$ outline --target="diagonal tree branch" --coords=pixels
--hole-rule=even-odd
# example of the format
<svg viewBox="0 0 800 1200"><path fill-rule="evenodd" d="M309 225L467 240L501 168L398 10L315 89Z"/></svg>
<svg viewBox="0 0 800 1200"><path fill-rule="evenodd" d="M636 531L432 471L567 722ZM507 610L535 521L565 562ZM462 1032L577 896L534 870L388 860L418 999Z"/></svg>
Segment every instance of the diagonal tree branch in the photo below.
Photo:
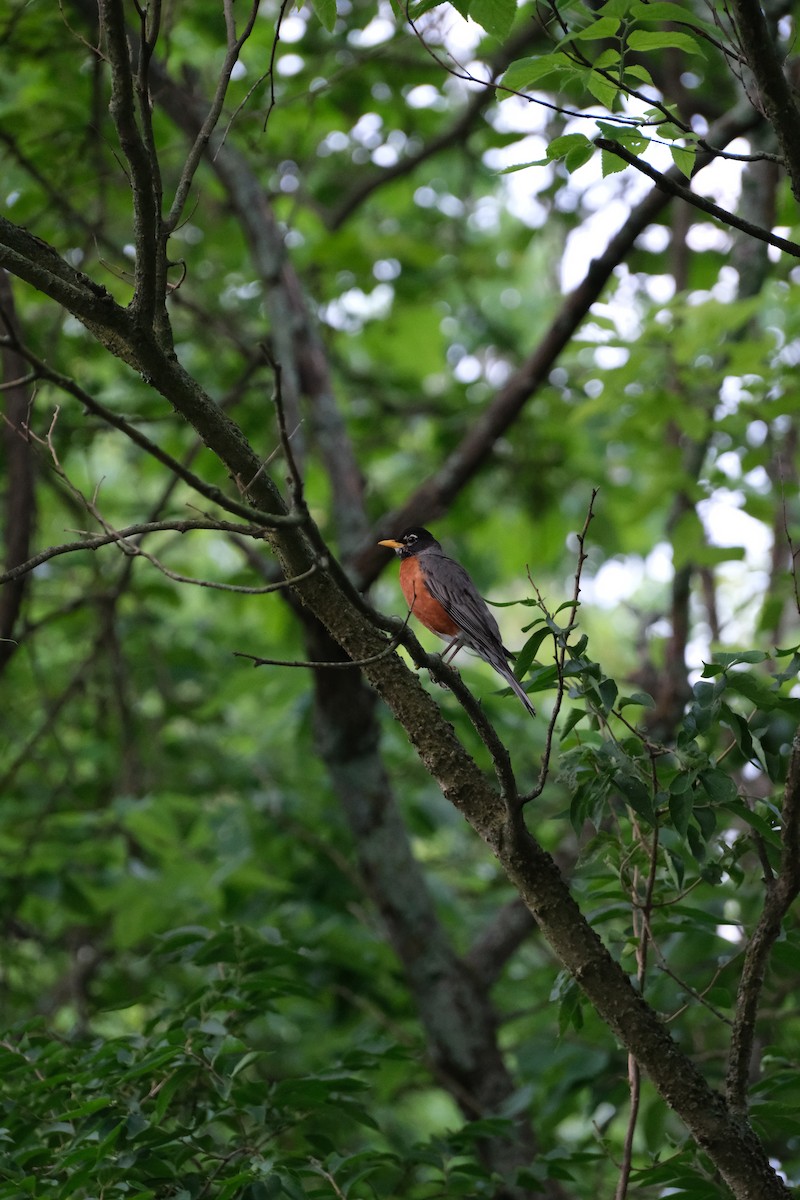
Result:
<svg viewBox="0 0 800 1200"><path fill-rule="evenodd" d="M783 238L717 205L705 197L699 195L673 177L673 173L664 173L655 169L620 143L612 139L600 137L595 139L595 144L599 149L612 153L650 179L661 189L670 195L683 200L688 204L752 238L773 246L796 258L800 258L800 244Z"/></svg>

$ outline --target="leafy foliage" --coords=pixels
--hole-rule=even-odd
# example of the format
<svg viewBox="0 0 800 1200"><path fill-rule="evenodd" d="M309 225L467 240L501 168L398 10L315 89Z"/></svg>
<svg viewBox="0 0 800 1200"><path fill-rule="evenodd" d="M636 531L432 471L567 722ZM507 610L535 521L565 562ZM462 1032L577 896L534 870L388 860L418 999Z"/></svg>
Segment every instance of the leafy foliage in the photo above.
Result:
<svg viewBox="0 0 800 1200"><path fill-rule="evenodd" d="M143 180L121 127L110 38L123 6L104 0L105 30L89 5L32 2L2 17L7 70L0 105L4 190L0 262L20 277L0 292L8 417L4 448L8 581L0 611L5 729L1 758L3 878L0 1196L241 1198L633 1195L727 1197L731 1179L623 1050L624 1036L588 1004L580 972L566 971L488 850L434 786L413 719L391 720L351 669L252 669L235 653L297 663L349 654L323 627L302 583L331 577L334 556L379 609L401 612L395 579L380 579L374 544L401 519L431 521L488 595L542 718L534 725L482 666L462 667L480 710L423 677L469 758L510 794L497 744L478 736L487 717L508 749L528 827L564 871L581 912L693 1064L792 1185L800 1179L797 987L798 690L796 268L760 239L797 227L796 205L774 161L776 132L751 106L737 67L751 51L734 8L625 0L539 9L493 0L392 10L368 3L254 6L236 67L224 66L227 15L241 37L248 14L200 0L129 25L135 122L167 213L186 184L189 197L143 255L149 215L131 199ZM263 465L243 479L199 419L190 426L152 370L76 314L19 264L25 228L125 312L140 312L148 263L164 258L168 353ZM254 497L259 477L314 523L312 569L287 590L287 549ZM709 161L737 176L720 203L738 225L723 229L694 172ZM695 188L694 208L670 212L664 182ZM215 132L200 131L216 91L224 101ZM785 1195L777 1175L758 1196Z"/></svg>

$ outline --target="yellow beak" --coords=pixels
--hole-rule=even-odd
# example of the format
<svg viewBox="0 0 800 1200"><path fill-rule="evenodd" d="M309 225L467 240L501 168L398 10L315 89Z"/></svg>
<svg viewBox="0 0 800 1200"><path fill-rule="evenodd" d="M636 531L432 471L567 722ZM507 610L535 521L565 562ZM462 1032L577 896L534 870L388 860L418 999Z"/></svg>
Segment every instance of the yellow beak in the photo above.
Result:
<svg viewBox="0 0 800 1200"><path fill-rule="evenodd" d="M388 539L377 542L377 544L383 546L394 549L399 549L403 548L403 543L392 539Z"/></svg>

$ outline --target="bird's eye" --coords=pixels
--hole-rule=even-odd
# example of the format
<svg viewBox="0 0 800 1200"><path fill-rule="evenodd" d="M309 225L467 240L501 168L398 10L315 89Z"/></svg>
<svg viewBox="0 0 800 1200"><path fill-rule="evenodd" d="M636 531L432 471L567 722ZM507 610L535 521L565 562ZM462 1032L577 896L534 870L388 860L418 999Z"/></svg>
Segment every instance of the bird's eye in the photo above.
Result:
<svg viewBox="0 0 800 1200"><path fill-rule="evenodd" d="M406 536L405 541L408 544L412 544L418 540L417 535L412 533Z"/></svg>

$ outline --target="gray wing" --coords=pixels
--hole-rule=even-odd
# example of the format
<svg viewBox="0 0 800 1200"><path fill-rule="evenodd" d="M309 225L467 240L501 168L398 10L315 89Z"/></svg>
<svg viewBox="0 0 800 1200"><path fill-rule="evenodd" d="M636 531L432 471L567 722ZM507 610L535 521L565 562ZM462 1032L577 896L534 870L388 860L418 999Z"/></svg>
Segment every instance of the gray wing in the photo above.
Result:
<svg viewBox="0 0 800 1200"><path fill-rule="evenodd" d="M469 646L491 665L503 673L508 670L507 659L508 653L503 646L499 628L496 621L466 570L458 563L443 554L436 554L432 572L426 572L425 581L431 594L464 632L464 644Z"/></svg>

